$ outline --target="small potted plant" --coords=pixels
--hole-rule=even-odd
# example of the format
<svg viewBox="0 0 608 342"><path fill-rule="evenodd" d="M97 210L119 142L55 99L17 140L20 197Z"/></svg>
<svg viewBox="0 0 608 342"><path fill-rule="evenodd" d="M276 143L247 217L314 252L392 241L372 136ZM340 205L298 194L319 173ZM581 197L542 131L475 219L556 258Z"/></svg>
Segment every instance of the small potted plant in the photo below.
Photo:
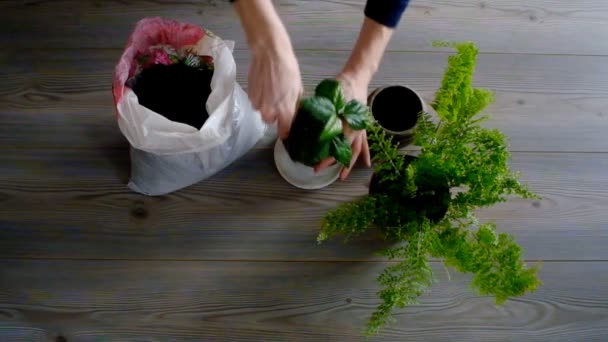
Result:
<svg viewBox="0 0 608 342"><path fill-rule="evenodd" d="M343 234L348 240L374 226L391 245L379 254L400 261L387 268L378 278L381 289L378 294L382 302L368 321L366 333L372 336L391 320L392 310L412 304L435 280L428 258L439 258L458 271L473 274L472 287L482 295L493 295L497 303L533 290L540 284L537 274L537 267L527 267L521 258L522 250L510 235L496 232L495 223L479 223L474 210L505 201L510 194L526 198L539 198L518 181L518 175L509 169L508 162L510 156L504 135L496 129L483 128L479 123L488 116L477 116L494 98L488 90L471 87L477 52L474 43L442 44L456 48L457 53L449 58L441 86L431 105L439 117L435 123L428 113L420 113L413 143L421 148L417 156L401 153L377 122L368 125L374 168L368 195L349 203L344 203L324 217L318 242Z"/></svg>
<svg viewBox="0 0 608 342"><path fill-rule="evenodd" d="M325 79L316 86L313 96L301 100L288 138L284 140L278 139L275 145L275 163L281 176L294 186L306 189L316 189L324 187L332 183L338 178L341 167L349 165L352 154L350 143L343 133L343 125L347 124L354 130L364 129L369 123L369 112L366 105L356 100L346 101L339 81L334 79ZM336 164L319 173L314 173L314 166L330 156L336 159Z"/></svg>

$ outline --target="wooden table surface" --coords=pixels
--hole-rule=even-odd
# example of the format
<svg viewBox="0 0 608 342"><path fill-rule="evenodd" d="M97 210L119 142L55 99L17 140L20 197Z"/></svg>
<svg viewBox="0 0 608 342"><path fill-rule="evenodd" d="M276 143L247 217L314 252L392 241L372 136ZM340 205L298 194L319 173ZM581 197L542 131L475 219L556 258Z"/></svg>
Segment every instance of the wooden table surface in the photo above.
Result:
<svg viewBox="0 0 608 342"><path fill-rule="evenodd" d="M364 341L360 332L378 302L375 277L388 263L372 254L378 243L369 239L345 245L339 240L316 244L320 218L332 207L366 193L370 169L357 168L347 182L339 182L319 191L297 190L282 180L273 166L270 135L239 161L211 179L170 195L152 198L136 194L125 188L129 170L128 145L116 125L111 94L112 71L134 23L143 17L162 16L204 25L226 39L235 40L239 83L246 87L249 54L240 25L227 1L29 1L7 0L0 2L0 298L0 341ZM480 217L497 221L500 230L514 234L531 262L542 261L541 289L496 308L491 298L474 295L468 288L469 277L452 272L449 280L439 262L434 262L440 282L416 305L397 312L397 321L372 341L608 341L608 81L608 2L601 0L412 0L370 88L392 84L409 84L430 100L439 83L449 52L430 47L431 40L473 40L481 48L475 84L495 90L498 101L488 111L494 118L487 124L500 129L511 138L512 165L544 200L536 201L514 200L481 212ZM308 90L322 78L335 76L348 56L362 21L364 0L320 1L280 0L277 4L290 32Z"/></svg>

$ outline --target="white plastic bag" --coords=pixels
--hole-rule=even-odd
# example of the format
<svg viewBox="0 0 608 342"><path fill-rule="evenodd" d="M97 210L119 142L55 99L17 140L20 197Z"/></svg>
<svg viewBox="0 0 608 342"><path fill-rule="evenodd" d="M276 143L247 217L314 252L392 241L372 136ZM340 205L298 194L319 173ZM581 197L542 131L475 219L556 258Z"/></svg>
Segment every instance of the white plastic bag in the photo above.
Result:
<svg viewBox="0 0 608 342"><path fill-rule="evenodd" d="M247 95L236 81L236 67L232 52L234 43L220 39L208 31L196 26L160 18L146 18L137 23L136 27L115 70L113 92L119 128L131 145L131 179L128 186L134 191L152 196L166 194L191 185L209 177L221 170L250 150L263 137L266 127L259 112L253 109ZM214 72L211 82L211 91L205 107L210 115L200 130L186 124L172 121L139 104L136 94L125 83L135 72L135 55L156 44L168 44L177 49L191 48L199 54L212 56L214 61Z"/></svg>

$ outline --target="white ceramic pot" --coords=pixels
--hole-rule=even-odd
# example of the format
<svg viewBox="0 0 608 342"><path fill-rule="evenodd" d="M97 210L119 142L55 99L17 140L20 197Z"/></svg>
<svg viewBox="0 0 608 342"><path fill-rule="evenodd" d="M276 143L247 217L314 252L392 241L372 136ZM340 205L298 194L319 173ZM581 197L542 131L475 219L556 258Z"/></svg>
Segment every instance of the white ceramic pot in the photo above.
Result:
<svg viewBox="0 0 608 342"><path fill-rule="evenodd" d="M275 165L280 175L290 184L298 188L310 190L319 189L328 186L337 180L342 169L342 165L337 163L317 173L315 173L313 168L298 162L293 161L290 157L281 139L276 140L274 148L274 157Z"/></svg>

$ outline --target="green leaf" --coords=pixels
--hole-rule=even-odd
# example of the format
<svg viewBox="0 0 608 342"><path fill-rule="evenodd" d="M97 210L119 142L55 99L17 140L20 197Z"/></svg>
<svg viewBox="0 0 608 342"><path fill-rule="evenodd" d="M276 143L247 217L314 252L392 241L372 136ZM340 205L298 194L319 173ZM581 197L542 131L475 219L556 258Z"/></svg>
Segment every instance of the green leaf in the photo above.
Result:
<svg viewBox="0 0 608 342"><path fill-rule="evenodd" d="M318 96L314 96L312 97L303 99L300 103L299 111L303 112L306 115L310 116L316 120L325 123L329 121L332 117L336 116L336 111L334 106L331 101L324 97Z"/></svg>
<svg viewBox="0 0 608 342"><path fill-rule="evenodd" d="M334 79L325 79L319 83L315 89L315 96L323 97L328 99L332 102L335 107L336 111L339 112L343 109L345 103L345 99L343 93L340 82Z"/></svg>
<svg viewBox="0 0 608 342"><path fill-rule="evenodd" d="M330 157L330 151L331 141L324 142L307 142L299 144L294 148L287 149L288 150L293 161L301 163L310 167L313 167L323 160Z"/></svg>
<svg viewBox="0 0 608 342"><path fill-rule="evenodd" d="M324 141L326 142L321 142L317 144L311 144L311 148L313 151L314 155L311 155L311 158L309 159L311 162L308 166L312 166L316 165L321 162L321 161L330 157L331 143L330 141Z"/></svg>
<svg viewBox="0 0 608 342"><path fill-rule="evenodd" d="M352 153L349 141L344 135L345 134L340 134L332 139L331 143L330 154L340 163L347 167L349 166L352 157Z"/></svg>
<svg viewBox="0 0 608 342"><path fill-rule="evenodd" d="M200 67L201 63L201 61L199 57L191 53L189 54L188 54L184 60L184 64L190 67L196 68Z"/></svg>
<svg viewBox="0 0 608 342"><path fill-rule="evenodd" d="M356 100L351 100L346 104L344 109L343 116L346 121L351 128L355 130L361 130L366 128L369 122L369 112L368 107L364 104Z"/></svg>
<svg viewBox="0 0 608 342"><path fill-rule="evenodd" d="M287 143L288 152L293 160L304 164L308 166L314 166L321 160L329 157L330 145L331 138L341 133L342 129L342 122L337 116L333 105L330 100L319 96L314 96L300 101L298 111L294 119Z"/></svg>
<svg viewBox="0 0 608 342"><path fill-rule="evenodd" d="M333 115L327 122L319 139L319 141L325 141L330 140L342 133L343 127L342 122L337 115Z"/></svg>

